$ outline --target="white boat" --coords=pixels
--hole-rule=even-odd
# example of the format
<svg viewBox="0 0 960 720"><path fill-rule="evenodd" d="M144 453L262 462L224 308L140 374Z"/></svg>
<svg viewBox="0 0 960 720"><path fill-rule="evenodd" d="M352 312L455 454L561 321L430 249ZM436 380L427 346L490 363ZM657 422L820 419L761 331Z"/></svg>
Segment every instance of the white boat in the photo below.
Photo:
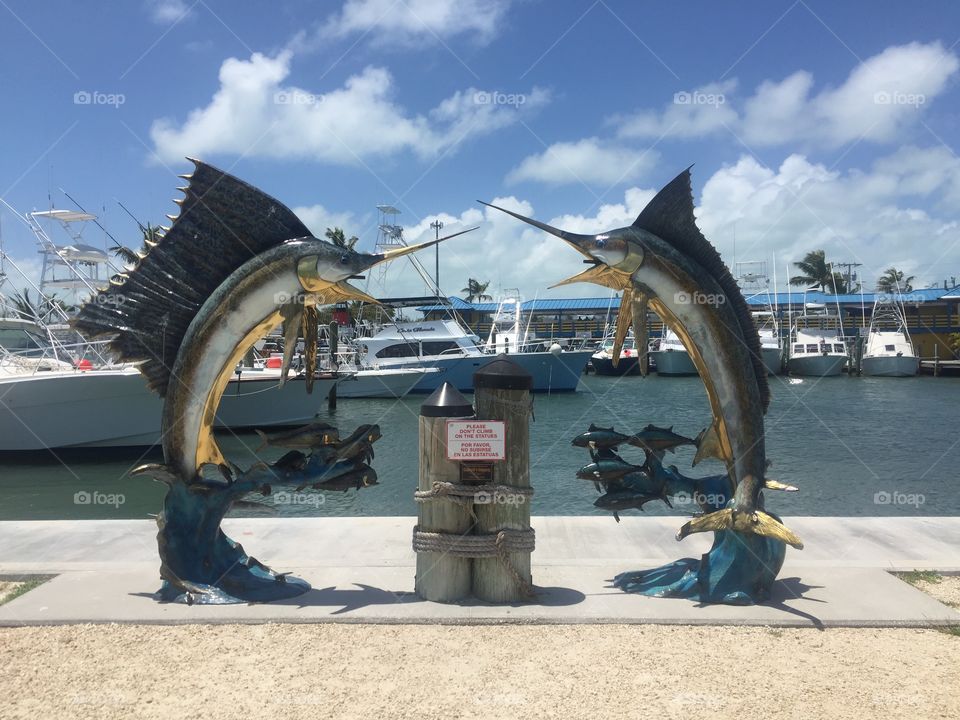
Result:
<svg viewBox="0 0 960 720"><path fill-rule="evenodd" d="M792 321L789 350L788 369L790 374L801 376L821 377L841 375L848 360L848 355L840 316L827 313L825 306L805 303L805 310Z"/></svg>
<svg viewBox="0 0 960 720"><path fill-rule="evenodd" d="M861 371L863 375L893 377L914 377L919 371L919 359L916 355L909 334L901 303L896 298L878 294L875 301L861 362Z"/></svg>
<svg viewBox="0 0 960 720"><path fill-rule="evenodd" d="M698 372L687 350L676 333L671 330L664 323L662 335L656 349L650 353L658 375L671 376L698 375Z"/></svg>
<svg viewBox="0 0 960 720"><path fill-rule="evenodd" d="M783 356L780 337L775 314L771 311L753 311L752 315L757 328L760 341L762 359L768 373L775 375L782 371L782 360Z"/></svg>
<svg viewBox="0 0 960 720"><path fill-rule="evenodd" d="M624 341L616 368L613 364L613 354L614 338L608 338L604 339L598 351L591 356L590 363L596 375L613 376L622 376L639 374L641 369L639 363L641 357L635 347L635 339L629 335Z"/></svg>
<svg viewBox="0 0 960 720"><path fill-rule="evenodd" d="M27 320L0 320L0 340L17 349L0 345L0 452L85 447L149 446L159 442L162 399L149 389L134 364L114 365L100 362L104 343L84 343L76 346L44 344L44 329ZM303 377L289 377L283 388L279 387L280 370L243 368L229 382L217 411L216 428L246 429L278 427L305 424L313 420L337 377L316 377L312 394L306 394Z"/></svg>
<svg viewBox="0 0 960 720"><path fill-rule="evenodd" d="M364 369L349 372L337 382L337 397L342 398L402 398L427 376L433 374L442 374L443 369L432 367L414 367L416 368Z"/></svg>
<svg viewBox="0 0 960 720"><path fill-rule="evenodd" d="M444 382L449 382L462 392L473 392L473 373L496 358L498 352L503 352L533 376L533 392L563 392L576 390L582 372L591 353L587 350L564 350L553 342L547 350L542 342L525 343L521 334L516 335L503 331L499 332L486 344L481 344L479 337L466 330L454 319L388 324L373 336L357 339L359 361L365 368L378 369L439 368L442 372L425 374L412 388L412 393L430 393Z"/></svg>

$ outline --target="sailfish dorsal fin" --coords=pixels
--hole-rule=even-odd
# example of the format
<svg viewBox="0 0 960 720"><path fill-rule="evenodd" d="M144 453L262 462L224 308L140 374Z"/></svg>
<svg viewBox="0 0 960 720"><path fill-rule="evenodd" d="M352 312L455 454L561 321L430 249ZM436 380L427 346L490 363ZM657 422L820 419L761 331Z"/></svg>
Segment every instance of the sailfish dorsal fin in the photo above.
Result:
<svg viewBox="0 0 960 720"><path fill-rule="evenodd" d="M120 361L138 362L149 387L164 397L179 349L190 323L213 292L235 270L251 258L287 240L312 236L309 231L291 210L269 195L229 174L197 160L191 160L196 166L185 189L180 213L162 239L152 247L145 245L142 257L134 270L118 278L83 307L73 322L75 328L90 337L112 335L111 349Z"/></svg>
<svg viewBox="0 0 960 720"><path fill-rule="evenodd" d="M719 254L711 243L707 241L696 224L690 170L689 166L656 194L633 223L633 227L649 232L670 244L683 254L693 259L717 281L733 309L750 353L762 400L764 411L769 404L770 394L767 378L767 372L762 360L759 336L748 307L739 287Z"/></svg>

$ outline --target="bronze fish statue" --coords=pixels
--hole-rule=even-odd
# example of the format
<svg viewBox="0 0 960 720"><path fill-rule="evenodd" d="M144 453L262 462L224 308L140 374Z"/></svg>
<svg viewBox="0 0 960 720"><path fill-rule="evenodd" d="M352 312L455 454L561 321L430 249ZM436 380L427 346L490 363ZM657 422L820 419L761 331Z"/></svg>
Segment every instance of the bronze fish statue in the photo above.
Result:
<svg viewBox="0 0 960 720"><path fill-rule="evenodd" d="M487 204L563 240L585 256L592 267L560 283L591 282L622 292L613 357L618 357L632 320L638 347L647 347L646 311L649 307L679 336L704 381L714 423L698 438L696 461L712 456L723 461L736 488L731 506L691 520L679 529L678 540L693 532L729 529L778 539L797 548L803 547L799 537L763 509L766 463L764 436L764 417L770 398L757 329L737 284L715 248L704 237L696 225L689 167L661 190L643 210L632 225L592 235L568 232L502 208Z"/></svg>

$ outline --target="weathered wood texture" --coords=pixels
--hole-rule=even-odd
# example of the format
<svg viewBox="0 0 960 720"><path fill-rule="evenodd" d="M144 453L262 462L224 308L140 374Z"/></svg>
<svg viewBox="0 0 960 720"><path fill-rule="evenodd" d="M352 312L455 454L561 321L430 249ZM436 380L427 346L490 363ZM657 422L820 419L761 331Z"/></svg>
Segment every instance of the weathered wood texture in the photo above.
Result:
<svg viewBox="0 0 960 720"><path fill-rule="evenodd" d="M415 588L418 595L426 600L450 602L469 596L471 592L471 559L432 552L417 552ZM459 464L446 459L446 421L451 418L419 416L420 473L418 487L422 492L431 490L434 482L459 482ZM473 526L469 506L444 498L437 498L418 504L418 525L422 531L468 534Z"/></svg>
<svg viewBox="0 0 960 720"><path fill-rule="evenodd" d="M521 488L529 488L530 441L529 426L531 399L529 390L486 389L477 387L475 393L477 418L481 420L505 420L506 440L506 459L494 465L494 483ZM527 530L530 526L530 503L526 496L514 494L506 494L492 499L490 503L474 504L474 511L477 516L476 534L493 534L504 529ZM523 588L499 558L477 558L473 562L473 593L477 598L491 602L512 602L527 599ZM531 583L531 556L529 552L507 553L508 561L526 583Z"/></svg>

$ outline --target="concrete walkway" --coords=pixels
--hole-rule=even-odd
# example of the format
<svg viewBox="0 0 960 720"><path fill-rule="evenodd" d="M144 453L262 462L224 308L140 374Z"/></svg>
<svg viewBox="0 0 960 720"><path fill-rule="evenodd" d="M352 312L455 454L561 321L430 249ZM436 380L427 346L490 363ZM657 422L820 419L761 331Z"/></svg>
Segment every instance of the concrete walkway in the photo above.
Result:
<svg viewBox="0 0 960 720"><path fill-rule="evenodd" d="M208 607L156 603L150 596L159 586L156 528L151 521L58 521L0 522L0 576L57 575L49 582L0 608L0 625L94 622L163 623L360 622L391 623L654 623L801 626L907 626L960 625L960 614L889 574L893 570L932 569L960 573L960 518L787 518L786 523L806 541L803 552L790 549L771 601L758 607L702 606L689 601L628 595L610 586L610 579L619 572L654 567L682 557L696 557L709 548L710 535L693 536L678 544L673 538L681 519L672 517L626 518L619 524L604 517L535 517L532 523L538 535L532 570L539 594L533 603L495 606L475 601L448 605L422 601L413 594L415 556L410 546L414 518L341 518L235 519L224 521L224 530L255 557L278 571L290 571L312 583L314 589L297 599L269 604Z"/></svg>

